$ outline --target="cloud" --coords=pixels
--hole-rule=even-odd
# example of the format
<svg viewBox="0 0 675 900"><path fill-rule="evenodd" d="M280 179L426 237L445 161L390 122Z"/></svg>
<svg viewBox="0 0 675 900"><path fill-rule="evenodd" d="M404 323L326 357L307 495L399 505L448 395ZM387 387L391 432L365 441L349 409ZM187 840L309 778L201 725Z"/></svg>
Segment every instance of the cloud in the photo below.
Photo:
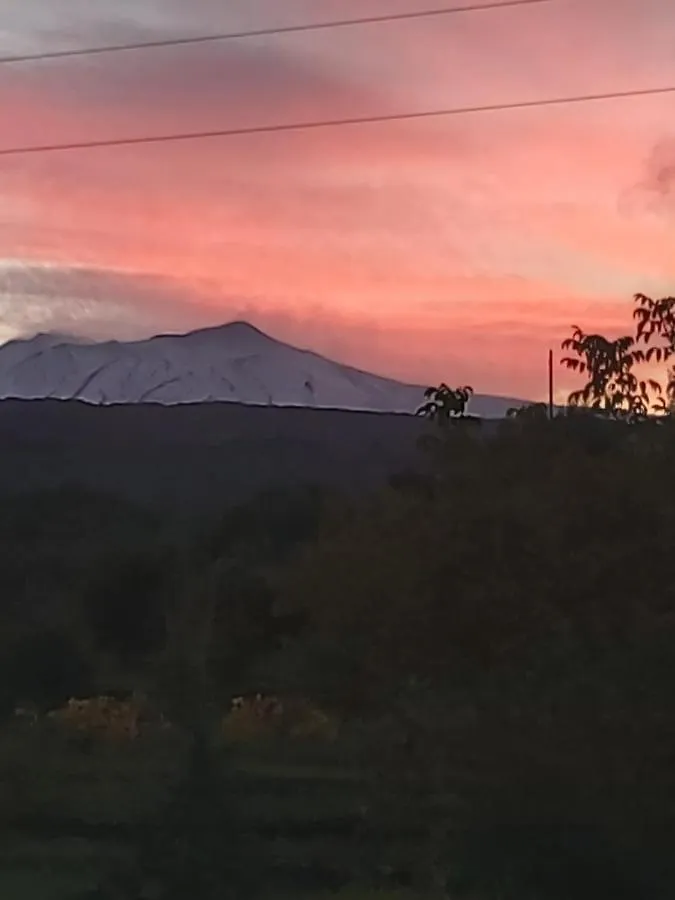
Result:
<svg viewBox="0 0 675 900"><path fill-rule="evenodd" d="M29 334L39 331L62 331L95 338L132 338L153 333L160 322L166 330L182 330L202 324L213 324L213 314L209 315L208 303L197 305L184 287L166 278L139 274L30 262L24 264L6 261L0 264L0 328L5 332Z"/></svg>
<svg viewBox="0 0 675 900"><path fill-rule="evenodd" d="M146 0L141 3L136 0L23 0L19 4L8 0L3 7L3 46L7 46L7 54L55 51L90 46L94 47L120 43L158 39L191 33L204 33L219 20L214 19L215 4L210 0Z"/></svg>
<svg viewBox="0 0 675 900"><path fill-rule="evenodd" d="M646 174L641 186L645 192L649 195L658 203L662 203L670 209L675 205L675 136L668 136L658 141L652 150L646 166Z"/></svg>
<svg viewBox="0 0 675 900"><path fill-rule="evenodd" d="M117 54L5 67L0 85L0 102L6 121L2 142L4 146L109 139L169 133L251 127L326 117L345 117L383 110L387 103L387 91L367 86L352 77L349 69L341 71L324 66L320 58L310 58L282 43L245 41L202 45L136 53Z"/></svg>
<svg viewBox="0 0 675 900"><path fill-rule="evenodd" d="M399 309L397 314L349 310L289 296L237 296L221 293L217 285L204 281L198 286L175 279L139 273L50 264L0 262L0 337L27 336L40 331L53 331L97 339L137 339L161 332L184 332L243 318L281 340L356 367L412 383L459 382L472 384L481 392L538 398L545 394L545 358L550 347L557 348L574 320L590 328L611 326L612 334L630 330L630 302L624 301L620 310L614 298L565 297L543 284L536 288L521 279L513 278L508 289L500 288L501 312L496 312L494 293L500 285L479 279L450 282L447 293L454 298L456 313L447 308L436 317ZM564 390L574 385L570 373L559 373L559 387Z"/></svg>
<svg viewBox="0 0 675 900"><path fill-rule="evenodd" d="M632 184L620 191L618 199L618 209L629 221L658 222L670 223L675 209L675 135L663 135L649 145L641 161L639 176ZM672 235L668 236L672 246Z"/></svg>
<svg viewBox="0 0 675 900"><path fill-rule="evenodd" d="M29 336L38 332L51 331L100 340L111 339L132 340L164 332L183 332L237 320L246 320L286 342L322 353L337 360L364 365L369 358L374 368L387 369L378 355L383 328L375 319L342 315L316 304L309 308L290 299L282 307L260 297L239 298L222 295L215 285L203 284L201 292L179 281L146 274L61 265L11 262L0 262L0 337Z"/></svg>
<svg viewBox="0 0 675 900"><path fill-rule="evenodd" d="M423 121L19 158L0 160L0 244L6 257L24 261L21 274L0 265L0 323L19 330L53 328L102 336L131 337L245 317L279 337L369 369L416 381L468 381L479 389L524 394L540 390L547 349L565 335L571 321L600 330L629 328L632 290L662 291L675 276L672 259L675 139L654 143L672 112L672 98L665 97ZM2 69L0 101L3 146L215 128L406 109L653 86L672 81L672 0L644 0L639 4L602 0L592 4L555 2L532 11L475 14L374 29L363 28ZM148 0L21 0L3 18L8 45L77 46L304 21L426 7L424 0ZM631 215L616 214L621 187L638 181L640 205Z"/></svg>
<svg viewBox="0 0 675 900"><path fill-rule="evenodd" d="M181 332L243 319L251 322L283 340L313 349L318 341L324 351L337 357L372 348L381 329L373 319L352 319L316 305L308 309L288 298L283 308L260 297L237 297L224 295L216 285L203 281L199 288L176 279L139 273L44 263L8 261L0 261L0 332L28 335L40 331L58 331L95 339L132 339L162 332Z"/></svg>

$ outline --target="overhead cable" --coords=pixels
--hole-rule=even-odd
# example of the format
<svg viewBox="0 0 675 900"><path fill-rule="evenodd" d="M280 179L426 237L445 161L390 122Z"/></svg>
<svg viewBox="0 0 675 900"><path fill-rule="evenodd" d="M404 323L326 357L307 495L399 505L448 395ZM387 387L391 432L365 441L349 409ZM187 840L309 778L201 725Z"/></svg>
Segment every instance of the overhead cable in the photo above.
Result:
<svg viewBox="0 0 675 900"><path fill-rule="evenodd" d="M542 5L554 0L505 0L501 2L434 8L412 12L362 17L238 31L189 37L160 39L156 40L77 49L50 51L38 53L0 57L0 64L13 64L45 61L126 52L176 47L299 33L418 20L466 13Z"/></svg>
<svg viewBox="0 0 675 900"><path fill-rule="evenodd" d="M558 97L535 100L385 114L242 127L107 139L0 148L0 157L130 146L231 138L242 136L272 134L405 121L522 110L662 95L675 94L675 85L650 88Z"/></svg>

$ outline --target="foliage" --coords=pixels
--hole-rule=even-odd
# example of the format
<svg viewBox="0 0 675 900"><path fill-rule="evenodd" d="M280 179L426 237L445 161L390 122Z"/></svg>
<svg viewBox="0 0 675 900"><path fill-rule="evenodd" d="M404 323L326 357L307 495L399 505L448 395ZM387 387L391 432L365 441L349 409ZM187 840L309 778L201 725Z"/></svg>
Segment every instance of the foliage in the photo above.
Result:
<svg viewBox="0 0 675 900"><path fill-rule="evenodd" d="M211 627L211 641L207 671L214 681L223 686L228 692L243 689L248 673L259 658L275 648L278 636L278 624L275 619L273 608L274 596L271 586L262 573L247 568L224 557L207 570L202 581L194 581L193 594L200 591L206 596L204 602L212 603L213 615Z"/></svg>
<svg viewBox="0 0 675 900"><path fill-rule="evenodd" d="M238 505L224 513L199 536L197 551L212 563L225 557L249 564L268 565L282 560L299 544L316 536L323 512L332 494L313 485L292 490L282 489L264 491L249 501Z"/></svg>
<svg viewBox="0 0 675 900"><path fill-rule="evenodd" d="M52 717L80 733L133 735L143 722L134 702L98 697L109 671L102 649L114 654L118 681L148 692L192 749L167 800L133 835L133 862L112 872L100 897L221 897L254 894L268 875L274 888L277 847L261 851L238 800L246 791L222 753L224 735L248 761L300 746L299 755L337 756L345 733L359 734L357 758L368 797L354 804L354 820L336 822L363 857L364 884L392 884L409 876L418 895L464 895L489 900L671 896L675 878L671 847L675 826L674 734L671 705L675 627L672 550L675 539L675 445L671 421L652 422L637 371L648 355L637 339L619 343L576 330L570 347L591 384L582 405L548 421L543 403L514 412L500 428L464 429L466 407L447 397L431 417L459 426L428 431L419 465L376 493L339 502L319 492L270 492L198 529L175 535L169 550L151 527L131 545L98 534L86 541L87 520L46 537L70 555L57 600L32 607L33 620L6 612L4 676L9 708L18 700L48 709L81 696ZM23 547L27 559L40 530L29 522ZM133 741L103 755L139 753L144 741ZM297 738L256 744L255 735ZM284 785L286 801L296 803L295 786ZM88 633L96 652L92 662L84 650Z"/></svg>
<svg viewBox="0 0 675 900"><path fill-rule="evenodd" d="M18 706L33 707L42 712L56 708L66 702L71 696L90 694L94 679L94 666L75 638L64 631L45 629L22 635L6 650L0 667L4 691L8 697L8 704L12 709Z"/></svg>
<svg viewBox="0 0 675 900"><path fill-rule="evenodd" d="M675 350L675 298L668 296L655 300L643 294L637 293L634 298L636 306L633 312L633 316L637 324L636 335L639 342L649 345L644 352L644 357L647 362L654 361L658 363L670 361ZM666 389L671 406L675 400L675 377L672 367L669 372ZM653 339L660 339L660 343L651 344Z"/></svg>
<svg viewBox="0 0 675 900"><path fill-rule="evenodd" d="M612 416L633 419L643 419L652 414L669 413L675 400L675 379L673 369L669 368L664 397L661 383L653 379L639 379L635 369L643 364L667 363L675 352L675 298L668 296L656 300L638 292L634 297L633 317L635 324L635 333L612 340L598 334L587 334L575 325L572 336L563 342L563 348L572 351L575 355L561 360L564 366L578 372L587 374L588 380L584 386L570 395L569 402L573 405L584 405Z"/></svg>
<svg viewBox="0 0 675 900"><path fill-rule="evenodd" d="M512 407L507 410L506 417L512 419L535 421L539 422L547 420L549 416L548 404L544 403L532 403L516 407Z"/></svg>
<svg viewBox="0 0 675 900"><path fill-rule="evenodd" d="M584 387L570 394L569 401L571 406L585 406L616 418L642 419L655 409L649 392L660 393L661 389L659 383L652 379L639 379L634 370L637 365L646 360L643 351L636 347L636 338L626 336L611 340L599 334L587 334L574 325L572 336L563 341L562 348L575 354L562 359L562 365L581 374L586 374L588 379Z"/></svg>
<svg viewBox="0 0 675 900"><path fill-rule="evenodd" d="M668 360L675 351L675 297L666 297L655 300L639 292L634 298L636 306L633 312L633 317L637 325L636 334L637 340L649 344L653 338L660 338L663 343L649 347L645 353L646 360L659 362Z"/></svg>
<svg viewBox="0 0 675 900"><path fill-rule="evenodd" d="M235 507L206 529L200 531L184 555L183 568L174 590L174 601L165 605L167 631L165 656L170 670L192 665L188 659L178 664L177 659L183 655L186 641L194 646L201 641L205 667L204 675L218 703L229 702L232 696L256 688L253 672L259 661L275 651L302 628L302 616L279 614L275 607L275 573L300 544L307 541L318 532L320 519L329 495L314 488L305 488L296 492L282 491L266 492L250 503ZM180 674L170 692L175 699L186 695Z"/></svg>
<svg viewBox="0 0 675 900"><path fill-rule="evenodd" d="M106 696L82 700L71 698L66 706L52 711L49 715L50 719L68 731L86 737L92 737L104 739L113 739L134 740L138 735L138 725L139 711L136 705L130 702L122 702Z"/></svg>
<svg viewBox="0 0 675 900"><path fill-rule="evenodd" d="M672 655L668 649L674 633L670 627L666 636L643 631L636 639L591 655L570 645L547 661L542 656L528 673L516 671L496 682L489 680L472 698L473 716L453 731L449 761L466 775L451 782L460 802L454 813L454 830L449 834L448 853L460 861L458 876L482 896L512 898L524 897L669 897L675 874L670 848L674 826L675 781L669 761L675 742L669 711L668 686L673 673Z"/></svg>
<svg viewBox="0 0 675 900"><path fill-rule="evenodd" d="M188 896L200 900L244 900L258 895L265 870L256 846L247 831L242 812L236 804L231 775L222 760L217 761L207 743L199 740L194 742L186 758L182 772L168 799L157 812L139 827L133 856L130 865L117 865L102 882L94 896L103 900L143 900L149 896L158 900L183 900Z"/></svg>
<svg viewBox="0 0 675 900"><path fill-rule="evenodd" d="M530 437L511 434L465 447L454 443L445 462L439 459L436 486L432 499L416 493L387 492L333 532L305 550L297 567L289 571L283 599L291 609L307 608L312 625L313 656L325 655L325 678L348 693L352 680L355 694L364 700L387 680L387 672L400 678L442 671L458 671L476 661L526 648L528 639L555 626L552 602L572 577L556 537L561 531L574 553L587 553L584 540L604 541L604 534L587 533L590 511L582 506L594 496L598 518L604 515L600 495L614 506L614 480L623 464L621 448L606 451L600 474L582 452L572 428L566 438L560 426L555 441L531 443ZM617 561L624 546L615 534ZM531 596L542 598L542 609L537 609ZM625 498L645 489L636 484ZM572 603L579 591L570 585Z"/></svg>
<svg viewBox="0 0 675 900"><path fill-rule="evenodd" d="M310 631L289 650L304 669L304 682L317 700L354 717L392 716L399 730L401 753L390 758L388 796L402 799L410 771L428 794L456 798L438 820L428 816L430 872L458 877L484 897L552 897L620 895L619 881L632 888L632 896L654 896L673 880L664 834L672 834L668 810L675 807L675 786L667 759L675 750L675 732L670 725L668 655L662 650L675 639L671 549L675 536L675 495L670 474L675 457L672 440L652 442L650 430L571 417L554 421L538 435L514 429L461 450L451 445L433 495L386 491L301 554L287 580L284 601L308 610ZM381 742L374 750L373 765L383 769L386 759ZM635 478L637 449L641 453L640 478Z"/></svg>
<svg viewBox="0 0 675 900"><path fill-rule="evenodd" d="M69 733L83 737L106 741L132 741L139 737L142 727L152 725L164 729L169 725L160 714L155 714L150 710L146 699L137 695L124 700L106 696L83 699L71 698L66 706L50 712L49 718Z"/></svg>
<svg viewBox="0 0 675 900"><path fill-rule="evenodd" d="M66 631L83 646L89 643L81 613L81 595L92 571L97 570L102 581L112 572L103 570L123 549L134 545L144 547L155 540L158 527L154 517L119 498L64 487L58 490L4 496L0 505L0 559L3 573L3 595L0 607L0 626L4 640L13 643L21 636L44 631Z"/></svg>
<svg viewBox="0 0 675 900"><path fill-rule="evenodd" d="M110 554L96 565L83 592L83 604L85 620L100 651L111 653L126 666L136 666L161 649L166 637L166 611L170 604L176 573L175 555L170 550L156 549L151 546L121 553Z"/></svg>
<svg viewBox="0 0 675 900"><path fill-rule="evenodd" d="M258 694L250 697L237 697L233 699L231 709L222 722L222 733L227 742L244 742L261 739L266 740L277 737L330 741L336 738L338 729L336 719L327 715L311 703L297 698L282 698Z"/></svg>
<svg viewBox="0 0 675 900"><path fill-rule="evenodd" d="M417 411L417 415L442 423L450 419L465 417L470 400L473 394L473 388L469 386L450 388L446 383L442 383L437 387L428 387L424 394L425 402Z"/></svg>

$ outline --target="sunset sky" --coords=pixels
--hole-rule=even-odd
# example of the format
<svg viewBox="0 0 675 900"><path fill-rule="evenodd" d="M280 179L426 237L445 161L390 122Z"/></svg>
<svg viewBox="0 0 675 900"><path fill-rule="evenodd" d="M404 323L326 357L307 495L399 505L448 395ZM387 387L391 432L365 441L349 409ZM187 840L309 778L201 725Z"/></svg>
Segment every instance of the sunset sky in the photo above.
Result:
<svg viewBox="0 0 675 900"><path fill-rule="evenodd" d="M675 94L578 105L167 144L0 158L0 339L47 330L126 338L245 319L282 339L366 369L409 381L470 383L480 392L540 398L546 390L546 355L576 325L613 334L629 330L633 293L675 294ZM554 0L544 5L168 49L0 66L0 148L413 111L675 85L675 3L671 0ZM0 56L158 39L456 5L433 0L0 0ZM574 383L560 372L559 391Z"/></svg>

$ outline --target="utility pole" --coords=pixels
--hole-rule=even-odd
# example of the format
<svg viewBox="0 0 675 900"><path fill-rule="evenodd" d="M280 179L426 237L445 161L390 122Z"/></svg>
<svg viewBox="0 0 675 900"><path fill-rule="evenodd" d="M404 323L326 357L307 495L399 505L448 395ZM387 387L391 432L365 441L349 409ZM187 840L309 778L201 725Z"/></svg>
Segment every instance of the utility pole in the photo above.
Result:
<svg viewBox="0 0 675 900"><path fill-rule="evenodd" d="M553 350L549 350L548 361L548 414L549 420L553 420L554 416L554 383L553 360Z"/></svg>

